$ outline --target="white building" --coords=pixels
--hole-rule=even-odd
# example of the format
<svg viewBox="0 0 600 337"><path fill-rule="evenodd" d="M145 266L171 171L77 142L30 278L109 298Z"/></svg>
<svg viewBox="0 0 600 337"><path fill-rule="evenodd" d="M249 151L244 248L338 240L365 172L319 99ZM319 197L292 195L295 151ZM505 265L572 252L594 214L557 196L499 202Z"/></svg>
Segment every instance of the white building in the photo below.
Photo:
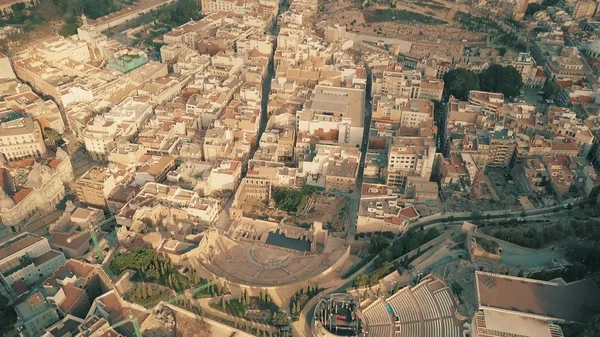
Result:
<svg viewBox="0 0 600 337"><path fill-rule="evenodd" d="M91 58L87 43L84 41L67 38L58 37L44 41L38 50L41 56L48 62L52 64L62 63L69 59L75 61L85 63L89 62Z"/></svg>
<svg viewBox="0 0 600 337"><path fill-rule="evenodd" d="M123 135L123 131L116 122L108 121L102 116L96 116L87 126L83 133L84 142L87 150L94 161L106 161L111 152L116 146L116 140Z"/></svg>
<svg viewBox="0 0 600 337"><path fill-rule="evenodd" d="M306 133L319 138L322 143L329 142L359 147L362 141L365 109L365 91L362 89L332 87L317 85L314 90L310 98L305 104L303 109L296 114L297 118L297 132Z"/></svg>

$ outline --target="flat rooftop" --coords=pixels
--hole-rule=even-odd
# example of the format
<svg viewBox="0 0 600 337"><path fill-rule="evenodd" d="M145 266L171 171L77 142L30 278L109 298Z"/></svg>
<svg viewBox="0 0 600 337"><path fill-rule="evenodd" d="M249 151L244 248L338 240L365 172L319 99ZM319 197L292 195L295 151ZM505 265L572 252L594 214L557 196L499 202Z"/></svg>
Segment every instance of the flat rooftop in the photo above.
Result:
<svg viewBox="0 0 600 337"><path fill-rule="evenodd" d="M503 275L476 271L476 283L479 305L480 309L485 308L506 310L525 314L534 315L568 321L582 321L588 312L600 309L600 288L592 281L587 279L563 285L553 282L542 281Z"/></svg>
<svg viewBox="0 0 600 337"><path fill-rule="evenodd" d="M365 91L362 89L344 88L332 87L317 85L313 91L310 99L306 104L307 109L319 113L324 113L351 118L351 125L357 127L363 126L365 109Z"/></svg>

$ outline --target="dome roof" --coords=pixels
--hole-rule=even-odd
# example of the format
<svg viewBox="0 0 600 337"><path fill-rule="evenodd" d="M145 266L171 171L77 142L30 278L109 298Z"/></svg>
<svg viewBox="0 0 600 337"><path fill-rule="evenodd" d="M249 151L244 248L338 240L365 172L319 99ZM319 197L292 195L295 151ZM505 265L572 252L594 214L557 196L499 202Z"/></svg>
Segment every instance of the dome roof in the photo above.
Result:
<svg viewBox="0 0 600 337"><path fill-rule="evenodd" d="M252 49L249 54L249 57L255 58L256 57L260 57L261 55L261 53L255 48L256 49Z"/></svg>
<svg viewBox="0 0 600 337"><path fill-rule="evenodd" d="M43 183L47 181L51 178L52 174L52 169L47 166L41 164L36 162L31 170L28 175L27 180L25 187L35 189L40 188L43 184Z"/></svg>
<svg viewBox="0 0 600 337"><path fill-rule="evenodd" d="M15 204L14 200L9 197L5 192L1 186L0 188L0 209L10 209L14 207L16 205Z"/></svg>

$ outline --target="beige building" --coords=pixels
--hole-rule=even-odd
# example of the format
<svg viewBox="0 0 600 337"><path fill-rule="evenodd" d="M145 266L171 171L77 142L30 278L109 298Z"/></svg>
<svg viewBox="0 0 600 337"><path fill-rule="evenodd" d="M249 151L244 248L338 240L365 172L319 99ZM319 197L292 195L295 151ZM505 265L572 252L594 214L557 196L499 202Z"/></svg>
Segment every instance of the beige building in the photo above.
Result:
<svg viewBox="0 0 600 337"><path fill-rule="evenodd" d="M495 93L480 91L473 91L475 90L469 92L468 103L474 105L479 106L483 108L483 112L485 115L490 114L495 114L504 102L504 95L501 93Z"/></svg>
<svg viewBox="0 0 600 337"><path fill-rule="evenodd" d="M573 10L573 15L572 13L573 18L577 19L586 18L592 18L596 12L597 7L598 3L594 1L577 1Z"/></svg>
<svg viewBox="0 0 600 337"><path fill-rule="evenodd" d="M395 137L390 147L388 155L388 160L387 185L394 190L404 193L406 188L409 177L420 177L429 182L433 168L435 159L436 145L433 138L415 137Z"/></svg>
<svg viewBox="0 0 600 337"><path fill-rule="evenodd" d="M419 99L441 100L443 92L444 83L443 80L436 78L425 78L420 71L412 70L402 70L398 64L397 66L383 71L380 89L381 95L391 95L397 97L403 97ZM380 92L374 92L377 94Z"/></svg>
<svg viewBox="0 0 600 337"><path fill-rule="evenodd" d="M317 85L313 91L311 97L305 104L303 109L296 114L297 118L297 132L306 133L317 137L324 142L334 143L358 147L362 144L364 122L365 106L365 91L361 89L328 87Z"/></svg>
<svg viewBox="0 0 600 337"><path fill-rule="evenodd" d="M8 121L0 123L0 152L8 161L12 161L30 157L38 158L46 156L46 146L44 142L40 124L35 120L28 117L22 117L12 110L0 114L0 118Z"/></svg>
<svg viewBox="0 0 600 337"><path fill-rule="evenodd" d="M430 101L419 99L395 98L390 95L386 96L375 96L373 100L374 107L373 112L373 119L375 120L388 121L398 123L400 123L400 127L413 129L421 127L423 122L429 121L433 121L434 114L433 116L434 104Z"/></svg>
<svg viewBox="0 0 600 337"><path fill-rule="evenodd" d="M307 160L300 162L300 167L302 174L306 176L306 183L310 185L322 187L329 191L338 191L348 193L356 189L356 179L358 172L358 166L360 162L361 152L357 149L352 147L316 144L315 150Z"/></svg>
<svg viewBox="0 0 600 337"><path fill-rule="evenodd" d="M115 179L111 173L106 169L99 167L93 167L79 178L75 183L75 187L78 198L79 201L89 205L103 208L107 206L106 199L112 190L116 185Z"/></svg>

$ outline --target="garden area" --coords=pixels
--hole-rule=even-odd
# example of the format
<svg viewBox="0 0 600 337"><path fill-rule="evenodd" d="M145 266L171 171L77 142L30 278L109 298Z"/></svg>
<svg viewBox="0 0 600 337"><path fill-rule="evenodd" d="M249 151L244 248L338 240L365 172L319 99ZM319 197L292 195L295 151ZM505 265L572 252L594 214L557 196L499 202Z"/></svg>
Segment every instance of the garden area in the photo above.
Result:
<svg viewBox="0 0 600 337"><path fill-rule="evenodd" d="M280 312L279 308L272 300L268 293L263 294L261 291L258 296L249 296L246 290L236 299L225 300L225 299L222 295L217 302L210 303L210 306L215 309L222 311L232 316L239 317L258 322L275 326L287 326L289 322L285 312Z"/></svg>
<svg viewBox="0 0 600 337"><path fill-rule="evenodd" d="M476 242L478 246L487 252L493 254L498 254L499 252L499 244L495 241L491 240L481 237L476 237Z"/></svg>
<svg viewBox="0 0 600 337"><path fill-rule="evenodd" d="M430 16L406 10L388 9L385 10L381 9L377 9L373 10L367 10L362 13L367 23L389 22L412 23L420 23L426 25L437 25L446 24L447 22Z"/></svg>
<svg viewBox="0 0 600 337"><path fill-rule="evenodd" d="M321 288L315 285L314 286L308 285L306 289L303 288L298 290L290 299L290 307L292 318L292 320L297 321L302 310L309 301L315 296L325 289Z"/></svg>
<svg viewBox="0 0 600 337"><path fill-rule="evenodd" d="M358 287L363 287L376 284L383 277L393 271L397 270L401 267L407 269L412 261L425 252L420 250L420 246L438 237L441 233L435 228L431 228L427 230L412 228L403 235L393 240L393 236L385 233L380 234L376 233L371 235L369 250L371 254L377 254L372 266L373 271L358 275L354 281L354 285ZM409 259L405 256L402 260L394 261L417 248L417 253Z"/></svg>
<svg viewBox="0 0 600 337"><path fill-rule="evenodd" d="M148 282L168 287L178 292L180 292L199 282L201 280L192 271L191 279L178 272L175 267L168 258L160 255L153 249L139 249L125 254L121 254L117 256L111 261L110 268L117 276L126 270L132 270L136 272L133 279L138 282Z"/></svg>
<svg viewBox="0 0 600 337"><path fill-rule="evenodd" d="M273 197L277 208L290 214L296 214L298 211L303 209L309 197L315 192L316 192L316 188L308 185L306 185L302 187L302 189L285 188L275 187L273 193Z"/></svg>

